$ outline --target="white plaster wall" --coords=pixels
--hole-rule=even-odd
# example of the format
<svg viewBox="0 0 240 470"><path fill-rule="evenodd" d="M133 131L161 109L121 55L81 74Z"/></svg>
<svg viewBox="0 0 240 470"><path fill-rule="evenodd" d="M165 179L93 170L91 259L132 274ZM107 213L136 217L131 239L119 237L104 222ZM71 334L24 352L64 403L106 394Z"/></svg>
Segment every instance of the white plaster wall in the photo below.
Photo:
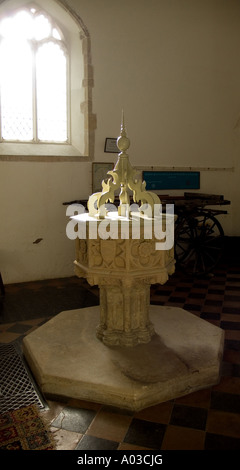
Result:
<svg viewBox="0 0 240 470"><path fill-rule="evenodd" d="M0 197L2 202L1 207L1 218L0 235L1 241L0 254L2 275L4 282L20 282L30 280L43 279L73 275L74 243L66 237L66 227L68 219L66 215L66 207L61 203L82 197L87 199L89 192L89 188L91 184L91 169L90 164L66 163L1 162L1 176Z"/></svg>
<svg viewBox="0 0 240 470"><path fill-rule="evenodd" d="M221 218L227 235L240 236L240 218L238 212L240 188L239 182L240 126L240 62L239 57L240 35L240 0L124 0L68 0L68 4L80 15L90 34L94 78L93 99L93 112L97 117L97 128L95 134L95 161L116 161L116 154L104 153L105 137L118 137L122 108L124 108L127 127L131 143L129 153L132 164L137 166L198 167L222 168L222 171L201 171L201 192L222 194L232 202L228 215ZM65 232L67 220L62 202L87 197L91 191L91 163L39 162L2 162L0 164L0 269L5 283L68 276L73 275L74 242L67 239ZM224 170L233 167L234 171ZM33 242L42 237L39 243Z"/></svg>

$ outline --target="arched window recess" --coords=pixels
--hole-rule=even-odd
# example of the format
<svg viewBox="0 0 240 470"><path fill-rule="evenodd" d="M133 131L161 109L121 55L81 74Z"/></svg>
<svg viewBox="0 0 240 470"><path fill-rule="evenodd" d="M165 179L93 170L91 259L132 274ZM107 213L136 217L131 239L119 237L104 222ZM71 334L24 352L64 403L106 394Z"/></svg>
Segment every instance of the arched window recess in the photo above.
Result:
<svg viewBox="0 0 240 470"><path fill-rule="evenodd" d="M54 157L65 160L69 157L74 160L80 158L85 160L93 157L94 141L94 133L96 125L96 119L92 112L93 69L91 63L90 42L89 33L78 14L67 6L63 0L39 0L35 3L22 2L22 6L15 0L3 0L0 4L0 160L16 159Z"/></svg>

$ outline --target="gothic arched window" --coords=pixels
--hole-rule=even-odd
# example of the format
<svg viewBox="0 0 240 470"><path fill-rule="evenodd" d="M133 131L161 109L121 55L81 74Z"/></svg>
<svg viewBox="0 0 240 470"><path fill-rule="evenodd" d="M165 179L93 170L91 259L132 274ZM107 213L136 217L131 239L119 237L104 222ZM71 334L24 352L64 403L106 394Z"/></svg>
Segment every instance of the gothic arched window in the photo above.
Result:
<svg viewBox="0 0 240 470"><path fill-rule="evenodd" d="M0 61L1 65L0 78L0 138L2 142L50 142L67 143L69 138L68 107L68 53L62 32L49 15L35 6L24 7L5 17L0 22Z"/></svg>
<svg viewBox="0 0 240 470"><path fill-rule="evenodd" d="M92 112L92 89L94 85L90 36L88 30L77 11L66 4L65 0L32 0L7 0L0 0L0 160L49 161L83 161L93 157L96 125L96 117Z"/></svg>

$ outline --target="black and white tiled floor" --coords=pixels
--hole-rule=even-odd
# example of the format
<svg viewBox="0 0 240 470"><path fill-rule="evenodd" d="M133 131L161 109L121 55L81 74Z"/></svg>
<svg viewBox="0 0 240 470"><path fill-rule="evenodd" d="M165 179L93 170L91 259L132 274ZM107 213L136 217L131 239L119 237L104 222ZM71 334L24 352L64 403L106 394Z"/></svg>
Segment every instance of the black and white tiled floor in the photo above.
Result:
<svg viewBox="0 0 240 470"><path fill-rule="evenodd" d="M240 263L233 260L224 260L210 276L199 279L190 278L177 271L164 286L154 285L151 289L151 303L159 305L179 306L225 330L225 346L220 383L210 389L205 389L183 397L154 406L137 413L133 413L98 404L74 400L60 401L53 397L47 398L49 409L42 412L50 424L57 443L57 450L161 450L240 450ZM21 342L23 337L44 322L61 311L98 304L98 288L89 288L86 281L73 278L9 285L5 286L6 291L5 296L0 296L0 343Z"/></svg>

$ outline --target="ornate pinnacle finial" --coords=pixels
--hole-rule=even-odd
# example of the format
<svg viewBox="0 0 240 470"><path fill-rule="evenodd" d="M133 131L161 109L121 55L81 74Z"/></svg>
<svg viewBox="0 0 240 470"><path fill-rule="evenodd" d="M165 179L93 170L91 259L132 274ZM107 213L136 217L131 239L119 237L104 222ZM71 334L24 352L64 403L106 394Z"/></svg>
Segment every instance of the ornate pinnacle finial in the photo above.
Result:
<svg viewBox="0 0 240 470"><path fill-rule="evenodd" d="M88 204L89 214L93 216L97 214L100 218L104 218L107 212L105 205L109 200L113 204L115 197L115 192L120 190L119 197L119 201L118 214L122 216L126 216L130 202L130 198L128 192L128 188L133 194L133 201L142 204L149 204L153 210L154 204L160 204L160 199L156 194L145 190L146 183L137 178L138 173L130 164L128 156L126 152L130 145L130 141L127 136L124 119L124 114L122 110L122 118L120 135L117 140L117 145L120 151L118 155L118 160L113 170L108 172L109 178L107 181L102 180L102 192L92 194L89 198ZM97 204L97 208L95 207L95 203Z"/></svg>
<svg viewBox="0 0 240 470"><path fill-rule="evenodd" d="M126 136L125 120L124 117L124 112L122 109L122 118L121 127L121 131L120 135L122 136Z"/></svg>
<svg viewBox="0 0 240 470"><path fill-rule="evenodd" d="M121 126L120 135L117 140L117 145L121 153L121 154L125 154L126 150L128 149L130 145L130 141L127 136L125 125L124 114L123 110L122 113L122 119Z"/></svg>

